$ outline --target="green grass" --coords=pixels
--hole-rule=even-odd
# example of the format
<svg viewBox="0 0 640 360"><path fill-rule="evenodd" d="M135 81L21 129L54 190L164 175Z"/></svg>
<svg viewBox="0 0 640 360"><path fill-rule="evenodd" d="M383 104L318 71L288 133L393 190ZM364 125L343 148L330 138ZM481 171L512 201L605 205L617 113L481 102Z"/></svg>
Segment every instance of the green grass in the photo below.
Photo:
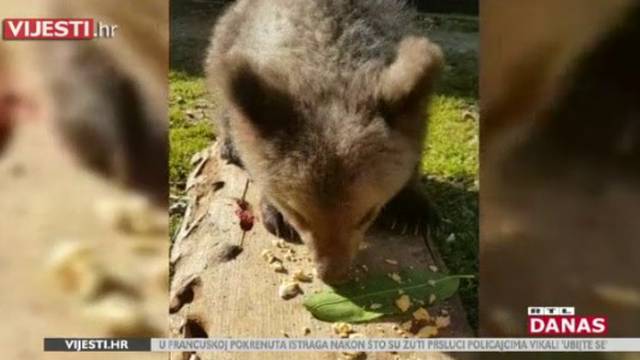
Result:
<svg viewBox="0 0 640 360"><path fill-rule="evenodd" d="M170 157L170 182L173 190L179 190L183 185L189 171L191 157L198 151L203 149L215 138L210 117L209 106L206 102L206 90L202 79L188 76L182 73L170 72L170 144L171 148Z"/></svg>
<svg viewBox="0 0 640 360"><path fill-rule="evenodd" d="M476 51L460 50L455 35L447 42L447 31L470 35L472 40L477 37L477 18L453 18L449 20L445 17L439 16L430 20L439 32L435 38L443 47L448 63L430 108L430 126L422 163L423 181L426 190L431 196L443 220L442 226L434 235L435 241L450 272L456 274L478 274L478 144L479 128L477 115L478 99L478 59ZM215 137L211 120L211 111L215 106L207 96L201 72L186 72L173 70L170 75L170 125L171 133L170 178L172 195L181 196L190 167L190 160L193 155L210 144ZM472 327L477 329L478 319L477 280L465 281L461 284L460 295ZM180 216L171 216L172 235L181 220ZM174 59L191 58L187 56L174 56ZM173 68L182 69L181 65Z"/></svg>
<svg viewBox="0 0 640 360"><path fill-rule="evenodd" d="M475 102L449 96L437 96L432 103L430 129L421 167L424 174L422 183L434 202L442 219L442 226L432 235L449 270L456 274L478 274L478 130L478 121L474 114ZM460 294L471 325L475 329L478 320L477 309L477 280L464 280L461 285Z"/></svg>
<svg viewBox="0 0 640 360"><path fill-rule="evenodd" d="M213 127L210 117L211 102L207 100L206 91L203 79L172 71L170 75L170 97L169 101L170 127L170 154L169 159L170 191L173 196L183 196L185 182L190 170L190 160L195 153L207 147L215 138ZM170 218L170 229L172 237L182 220L182 216L176 215Z"/></svg>
<svg viewBox="0 0 640 360"><path fill-rule="evenodd" d="M438 33L438 39L445 52L447 65L430 108L430 124L422 163L423 183L435 204L443 221L441 227L433 234L435 242L450 272L457 274L478 274L479 223L478 219L479 161L478 80L478 52L458 47L457 40L461 33L467 33L471 29L477 28L477 20L466 18L465 23L449 41L446 34ZM466 280L461 283L460 296L466 311L471 328L477 329L478 321L478 279ZM457 19L446 27L451 30L461 22ZM442 22L445 18L439 17L438 21Z"/></svg>
<svg viewBox="0 0 640 360"><path fill-rule="evenodd" d="M446 67L430 109L430 127L422 163L423 181L426 190L431 196L443 220L442 225L434 234L434 240L450 272L458 274L478 274L478 231L479 227L478 214L478 160L479 138L478 105L478 18L440 15L436 16L428 15L425 22L431 30L430 37L443 47L446 59ZM471 327L477 330L478 320L478 278L474 280L461 282L460 297L466 310Z"/></svg>

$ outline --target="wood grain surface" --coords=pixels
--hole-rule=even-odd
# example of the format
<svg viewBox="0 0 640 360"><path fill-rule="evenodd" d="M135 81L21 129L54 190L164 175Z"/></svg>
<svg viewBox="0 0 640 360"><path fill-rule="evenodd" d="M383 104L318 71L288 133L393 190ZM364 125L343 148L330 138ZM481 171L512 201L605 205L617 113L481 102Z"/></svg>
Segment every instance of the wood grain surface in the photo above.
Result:
<svg viewBox="0 0 640 360"><path fill-rule="evenodd" d="M280 299L277 290L282 281L291 279L291 274L297 270L311 273L314 265L304 244L285 243L294 252L289 260L284 259L286 251L276 246L277 238L266 231L259 218L259 191L251 182L244 171L219 159L216 144L193 159L195 168L188 182L190 204L179 234L176 238L171 254L172 272L170 330L173 337L256 337L267 338L300 337L337 338L330 324L317 320L302 306L303 294L287 300ZM441 260L421 236L402 236L381 232L371 232L356 259L356 265L366 265L369 272L395 272L402 268L426 269L433 264L444 270ZM197 355L201 359L333 359L344 358L340 353L203 353ZM451 325L439 334L444 337L473 336L458 298L455 297L428 309L433 314L446 307L451 316ZM354 331L368 337L400 337L392 328L401 320L385 318L371 323L354 325ZM236 212L237 201L244 197L257 217L253 228L247 232L242 232ZM373 353L360 356L369 359L431 359L451 358L444 354ZM265 250L269 250L282 261L288 273L276 273L260 255ZM300 283L305 294L326 287L315 278L312 283ZM241 245L243 250L234 260L227 260L229 249ZM173 354L172 359L190 359L194 354ZM397 260L397 265L387 263L386 259ZM311 331L305 336L306 328Z"/></svg>

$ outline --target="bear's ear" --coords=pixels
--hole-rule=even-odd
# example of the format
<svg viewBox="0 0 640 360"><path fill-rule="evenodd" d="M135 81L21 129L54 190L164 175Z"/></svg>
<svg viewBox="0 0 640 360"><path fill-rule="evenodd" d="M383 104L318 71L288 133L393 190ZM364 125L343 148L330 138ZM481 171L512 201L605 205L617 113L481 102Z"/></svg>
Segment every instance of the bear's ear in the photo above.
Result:
<svg viewBox="0 0 640 360"><path fill-rule="evenodd" d="M242 114L242 118L247 121L261 133L270 133L276 131L290 131L297 121L297 115L295 109L295 103L290 95L280 88L286 88L286 81L270 73L256 71L254 66L245 61L235 60L226 62L222 82L224 92L233 107Z"/></svg>
<svg viewBox="0 0 640 360"><path fill-rule="evenodd" d="M426 38L411 36L402 40L399 46L396 58L381 74L379 81L377 92L383 113L389 122L393 122L393 119L403 112L412 110L417 106L423 106L432 90L433 86L441 71L444 63L443 55L441 49Z"/></svg>

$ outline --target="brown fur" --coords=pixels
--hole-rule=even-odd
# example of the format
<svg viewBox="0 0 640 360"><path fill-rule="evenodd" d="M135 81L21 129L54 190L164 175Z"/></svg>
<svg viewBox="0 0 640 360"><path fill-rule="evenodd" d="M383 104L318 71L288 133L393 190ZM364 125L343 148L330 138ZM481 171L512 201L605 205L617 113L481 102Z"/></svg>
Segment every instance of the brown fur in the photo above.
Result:
<svg viewBox="0 0 640 360"><path fill-rule="evenodd" d="M434 80L442 65L442 51L412 27L413 13L397 0L353 1L336 0L294 1L241 0L227 11L215 28L207 66L211 86L224 92L229 115L217 124L224 141L235 149L227 153L235 154L264 192L265 201L276 208L310 246L314 253L319 274L327 281L343 277L365 232L383 206L408 183L420 158L426 129L424 108Z"/></svg>

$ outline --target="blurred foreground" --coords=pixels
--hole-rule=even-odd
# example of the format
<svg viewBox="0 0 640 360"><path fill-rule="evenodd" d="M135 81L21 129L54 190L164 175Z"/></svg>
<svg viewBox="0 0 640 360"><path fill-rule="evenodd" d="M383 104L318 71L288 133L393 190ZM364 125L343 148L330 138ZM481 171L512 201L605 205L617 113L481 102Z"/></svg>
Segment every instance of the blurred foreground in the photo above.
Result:
<svg viewBox="0 0 640 360"><path fill-rule="evenodd" d="M640 8L632 1L537 1L526 4L487 0L482 2L481 127L481 157L482 205L480 255L481 271L480 332L482 336L527 336L527 306L575 306L577 315L607 316L610 337L635 337L640 331L640 284L638 280L640 245L640 112L640 53L636 45L640 39ZM615 355L592 355L599 358Z"/></svg>
<svg viewBox="0 0 640 360"><path fill-rule="evenodd" d="M68 358L64 354L42 353L42 337L163 336L167 334L168 251L167 186L167 142L168 2L153 0L135 1L11 1L0 4L0 18L35 17L93 18L104 23L118 25L116 38L85 41L0 41L0 267L2 271L0 306L3 310L3 324L0 328L4 359ZM166 354L132 354L117 356L123 359L166 358ZM111 359L113 354L84 354L86 359Z"/></svg>

